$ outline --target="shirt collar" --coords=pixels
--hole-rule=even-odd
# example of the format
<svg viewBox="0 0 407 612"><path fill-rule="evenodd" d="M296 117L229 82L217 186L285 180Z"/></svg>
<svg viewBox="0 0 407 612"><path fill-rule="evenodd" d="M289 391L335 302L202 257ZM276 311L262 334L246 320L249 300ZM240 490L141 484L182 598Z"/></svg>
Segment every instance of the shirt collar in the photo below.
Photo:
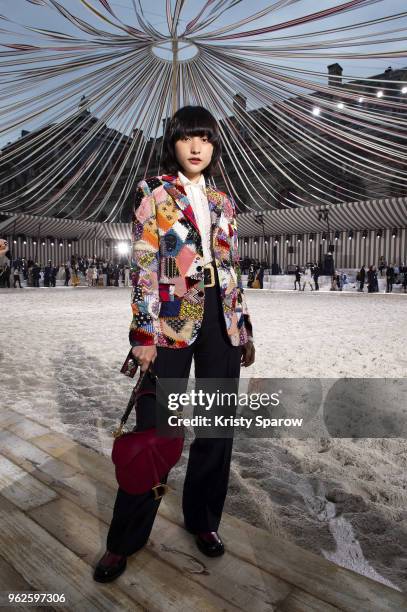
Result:
<svg viewBox="0 0 407 612"><path fill-rule="evenodd" d="M204 176L201 172L200 180L196 183L191 181L180 171L178 171L178 175L179 179L185 188L185 186L198 186L204 189L206 185Z"/></svg>

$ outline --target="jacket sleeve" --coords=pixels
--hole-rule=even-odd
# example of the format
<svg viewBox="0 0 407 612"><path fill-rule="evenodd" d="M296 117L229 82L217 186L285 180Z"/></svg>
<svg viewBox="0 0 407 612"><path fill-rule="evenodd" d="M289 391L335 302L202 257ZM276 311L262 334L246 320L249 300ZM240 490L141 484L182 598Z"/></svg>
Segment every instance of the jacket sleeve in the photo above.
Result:
<svg viewBox="0 0 407 612"><path fill-rule="evenodd" d="M241 278L241 272L239 256L238 245L237 219L236 214L236 205L233 198L230 195L229 200L232 204L233 212L232 223L231 223L233 232L232 247L232 262L237 278L237 285L240 290L241 303L244 321L244 325L247 331L248 336L248 340L253 341L253 332L251 320L246 302L246 298L244 294L244 290Z"/></svg>
<svg viewBox="0 0 407 612"><path fill-rule="evenodd" d="M157 344L158 330L159 297L158 284L159 244L156 216L156 205L155 200L145 180L138 183L136 192L132 223L131 274L132 285L131 300L131 305L133 316L130 327L129 340L132 347L153 345Z"/></svg>

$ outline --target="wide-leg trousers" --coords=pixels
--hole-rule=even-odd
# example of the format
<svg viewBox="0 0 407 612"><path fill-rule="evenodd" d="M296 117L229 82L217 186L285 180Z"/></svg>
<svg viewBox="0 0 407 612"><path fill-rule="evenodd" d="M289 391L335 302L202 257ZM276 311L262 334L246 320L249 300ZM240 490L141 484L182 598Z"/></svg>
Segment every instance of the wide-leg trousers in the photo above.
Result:
<svg viewBox="0 0 407 612"><path fill-rule="evenodd" d="M215 286L205 288L204 311L202 324L196 340L189 347L178 349L157 346L157 356L152 367L159 378L177 378L188 379L193 357L196 378L239 379L242 350L241 346L232 346L227 335L225 321L221 301L218 276L215 265ZM182 508L186 527L195 533L218 530L228 487L233 441L233 437L195 437L190 447L182 498ZM119 488L117 494L112 519L107 538L107 549L113 553L129 556L144 546L149 538L161 499L155 499L151 492L143 494L131 495ZM155 426L155 410L148 396L143 396L144 402L140 401L137 407L137 430L144 430ZM163 482L167 482L168 474L164 477Z"/></svg>

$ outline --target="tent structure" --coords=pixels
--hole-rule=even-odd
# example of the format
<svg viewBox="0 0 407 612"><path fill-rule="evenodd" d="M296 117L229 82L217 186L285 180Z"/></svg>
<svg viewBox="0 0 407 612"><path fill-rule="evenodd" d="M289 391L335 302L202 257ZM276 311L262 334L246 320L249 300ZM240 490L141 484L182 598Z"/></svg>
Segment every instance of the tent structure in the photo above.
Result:
<svg viewBox="0 0 407 612"><path fill-rule="evenodd" d="M398 198L391 198L335 204L324 206L329 212L329 221L331 229L341 231L350 230L407 228L407 196ZM266 236L300 233L322 232L327 230L327 222L318 219L318 213L321 209L320 205L293 209L266 211L262 214L264 225L264 232ZM254 213L243 213L238 216L239 236L244 237L259 235L263 230L259 230L258 216Z"/></svg>
<svg viewBox="0 0 407 612"><path fill-rule="evenodd" d="M404 29L405 12L392 14L390 3L373 0L332 0L321 8L305 0L277 0L260 7L247 0L213 0L197 3L180 0L154 2L155 22L151 20L148 0L133 0L124 15L120 3L103 0L81 0L62 4L56 0L23 0L25 7L17 19L6 5L0 16L2 35L0 59L0 78L2 102L0 133L5 137L20 127L34 130L3 149L0 158L0 211L113 222L127 220L126 208L138 178L159 171L161 134L174 110L188 104L205 106L219 120L223 153L220 168L222 187L233 195L241 212L331 204L406 193L407 178L406 155L407 84L404 70L388 70L372 77L361 76L360 62L395 61L406 57ZM330 62L328 82L321 67ZM50 14L55 24L52 30L45 27ZM348 66L344 74L341 61Z"/></svg>
<svg viewBox="0 0 407 612"><path fill-rule="evenodd" d="M99 240L105 239L120 240L126 240L131 238L131 228L130 224L122 223L102 223L64 219L24 214L3 213L0 217L3 219L0 223L0 235L22 235L34 238L44 238L48 236L52 236L59 239L82 239L86 240L90 239Z"/></svg>
<svg viewBox="0 0 407 612"><path fill-rule="evenodd" d="M3 213L0 223L0 235L22 235L42 238L50 235L62 239L76 238L85 239L94 239L129 240L131 236L131 224L119 223L101 223L45 217L39 217L34 215ZM332 229L342 231L349 230L407 228L407 197L400 197L347 203L324 206L329 212L329 221ZM262 214L265 235L269 236L298 233L323 232L328 228L326 222L318 219L319 206L295 209L266 211ZM240 213L238 217L238 231L240 237L256 236L264 232L259 226L259 217L254 213Z"/></svg>

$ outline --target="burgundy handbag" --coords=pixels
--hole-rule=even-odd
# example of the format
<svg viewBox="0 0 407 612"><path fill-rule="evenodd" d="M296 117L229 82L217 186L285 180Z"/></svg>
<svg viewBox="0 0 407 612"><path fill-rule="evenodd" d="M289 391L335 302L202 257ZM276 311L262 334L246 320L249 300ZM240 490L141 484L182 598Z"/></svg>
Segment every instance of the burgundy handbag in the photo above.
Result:
<svg viewBox="0 0 407 612"><path fill-rule="evenodd" d="M144 494L151 490L155 499L160 499L168 490L168 486L161 480L178 461L182 453L184 441L183 426L177 427L176 431L182 434L178 437L171 437L157 436L157 428L151 428L144 431L125 431L124 428L132 409L136 408L138 399L144 395L156 395L155 391L149 390L139 390L142 382L147 372L157 381L157 377L150 366L148 370L140 373L139 379L132 391L127 407L118 427L113 433L114 439L112 454L112 460L115 466L116 478L121 489L130 494ZM181 414L172 411L168 414Z"/></svg>

